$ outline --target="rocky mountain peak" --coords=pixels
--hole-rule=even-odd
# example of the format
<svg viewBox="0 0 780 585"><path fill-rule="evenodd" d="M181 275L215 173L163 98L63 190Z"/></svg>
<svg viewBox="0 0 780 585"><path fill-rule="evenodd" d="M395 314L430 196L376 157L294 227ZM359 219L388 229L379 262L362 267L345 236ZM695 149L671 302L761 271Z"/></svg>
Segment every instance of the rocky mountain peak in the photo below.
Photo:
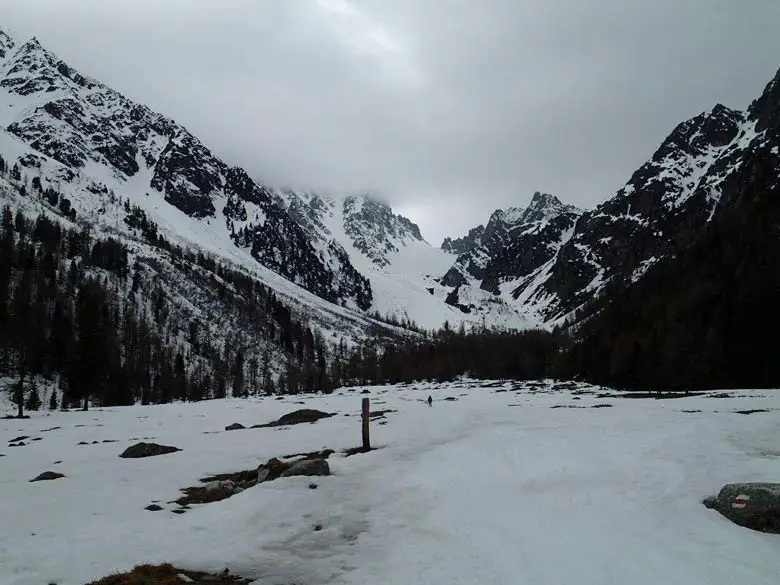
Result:
<svg viewBox="0 0 780 585"><path fill-rule="evenodd" d="M413 241L424 241L418 226L406 217L394 213L389 205L375 196L369 195L349 196L344 199L343 206L344 228L346 233L351 239L354 246L378 265L384 267L389 265L389 255L398 251L402 247Z"/></svg>
<svg viewBox="0 0 780 585"><path fill-rule="evenodd" d="M679 160L686 157L704 155L709 149L726 146L733 141L739 131L744 119L743 113L718 104L714 108L678 125L661 145L652 157L652 161L659 162L666 160Z"/></svg>
<svg viewBox="0 0 780 585"><path fill-rule="evenodd" d="M478 284L481 288L495 292L499 282L523 277L538 269L552 258L567 237L570 229L582 212L574 206L563 204L556 196L535 191L527 208L513 207L494 211L484 229L476 228L479 238L479 244L469 247L463 246L464 250L451 268L439 281L446 286L456 287L467 284Z"/></svg>
<svg viewBox="0 0 780 585"><path fill-rule="evenodd" d="M8 53L15 47L15 43L13 39L4 31L0 28L0 59L5 58Z"/></svg>
<svg viewBox="0 0 780 585"><path fill-rule="evenodd" d="M554 195L543 193L537 191L534 194L529 205L525 210L521 218L521 223L529 223L553 218L564 213L569 213L578 214L582 211L571 205L565 205Z"/></svg>
<svg viewBox="0 0 780 585"><path fill-rule="evenodd" d="M757 123L756 126L757 130L762 131L771 128L776 128L780 126L780 69L773 79L768 83L760 97L751 104L748 110L749 117Z"/></svg>

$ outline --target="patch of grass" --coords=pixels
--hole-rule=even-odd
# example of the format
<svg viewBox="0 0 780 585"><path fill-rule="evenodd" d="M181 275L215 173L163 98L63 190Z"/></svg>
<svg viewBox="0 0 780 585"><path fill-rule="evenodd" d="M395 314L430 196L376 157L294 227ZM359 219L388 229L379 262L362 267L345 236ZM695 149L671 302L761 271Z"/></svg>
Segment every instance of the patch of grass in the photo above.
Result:
<svg viewBox="0 0 780 585"><path fill-rule="evenodd" d="M169 564L161 565L142 565L136 566L131 572L113 574L97 581L94 581L87 585L180 585L183 583L176 568Z"/></svg>
<svg viewBox="0 0 780 585"><path fill-rule="evenodd" d="M366 449L361 446L359 447L355 447L346 449L342 452L345 454L345 457L349 457L355 455L377 450L380 448L378 447L373 447Z"/></svg>
<svg viewBox="0 0 780 585"><path fill-rule="evenodd" d="M207 583L211 585L246 585L250 581L228 574L227 571L221 575L216 575L179 569L170 564L166 563L159 565L152 565L146 564L136 566L133 570L123 573L117 573L92 582L86 585L182 585L182 583ZM179 577L183 574L186 578Z"/></svg>

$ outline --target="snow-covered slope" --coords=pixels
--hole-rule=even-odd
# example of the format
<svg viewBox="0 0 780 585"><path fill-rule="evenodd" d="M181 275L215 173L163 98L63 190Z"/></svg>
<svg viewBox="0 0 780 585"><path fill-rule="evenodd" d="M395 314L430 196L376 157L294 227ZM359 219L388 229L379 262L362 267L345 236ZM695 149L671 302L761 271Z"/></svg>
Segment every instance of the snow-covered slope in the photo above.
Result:
<svg viewBox="0 0 780 585"><path fill-rule="evenodd" d="M525 328L535 325L520 312L488 294L481 295L478 310L466 313L446 302L450 289L438 282L438 278L450 268L455 256L432 246L424 240L418 227L405 217L393 213L389 205L370 195L338 196L288 190L275 192L293 216L322 248L329 246L343 250L357 270L368 278L373 293L371 311L383 318L428 329L438 329L446 322L454 326L464 323L466 327L483 325L505 328Z"/></svg>
<svg viewBox="0 0 780 585"><path fill-rule="evenodd" d="M58 161L74 175L68 183L42 173L40 181L62 190L73 190L73 184L91 183L93 191L112 191L144 210L174 236L201 246L202 241L220 244L216 247L232 253L234 248L245 250L246 256L323 299L349 307L367 309L372 301L369 284L337 250L315 250L305 232L276 202L267 188L253 181L244 170L227 165L181 125L136 103L94 80L85 77L42 47L35 39L18 45L3 35L4 55L0 61L0 122L6 130L38 152ZM74 193L73 200L83 213L91 214L97 224L105 223L100 216L114 213L101 207L91 208Z"/></svg>
<svg viewBox="0 0 780 585"><path fill-rule="evenodd" d="M780 473L780 434L776 420L780 392L739 391L720 399L703 396L664 400L624 399L604 389L578 385L461 382L371 389L373 406L390 412L370 426L375 452L346 458L341 451L359 443L359 393L307 397L307 406L339 414L315 424L223 432L227 424L264 424L298 408L298 397L114 408L80 412L34 412L30 421L0 420L0 519L0 582L6 585L80 585L141 563L172 562L181 568L232 573L257 580L257 585L300 583L309 585L344 584L421 585L451 583L495 585L625 584L774 585L780 572L777 537L736 526L700 501L733 481L775 481ZM323 449L337 450L329 459L332 477L290 477L255 486L221 502L194 506L181 515L171 513L182 488L198 485L204 476L256 468L270 458ZM141 436L183 451L145 459L122 459L117 456ZM63 479L34 483L28 481L48 469L65 474ZM25 446L9 448L10 439L28 434ZM435 398L431 409L423 402L430 393ZM143 510L157 500L161 511ZM734 411L766 409L747 416Z"/></svg>

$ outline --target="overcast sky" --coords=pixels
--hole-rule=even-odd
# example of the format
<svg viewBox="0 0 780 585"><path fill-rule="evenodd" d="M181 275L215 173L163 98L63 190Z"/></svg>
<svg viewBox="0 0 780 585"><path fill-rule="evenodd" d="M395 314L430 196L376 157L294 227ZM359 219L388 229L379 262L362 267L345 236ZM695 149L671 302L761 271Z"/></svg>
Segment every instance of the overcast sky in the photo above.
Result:
<svg viewBox="0 0 780 585"><path fill-rule="evenodd" d="M534 190L550 191L565 201L589 208L614 193L678 122L720 103L744 109L780 67L780 0L0 0L0 26L20 37L34 36L73 66L184 124L228 162L241 165L261 181L304 188L379 192L399 210L419 223L427 239L437 245L445 235L459 235L488 217L493 208L526 204Z"/></svg>

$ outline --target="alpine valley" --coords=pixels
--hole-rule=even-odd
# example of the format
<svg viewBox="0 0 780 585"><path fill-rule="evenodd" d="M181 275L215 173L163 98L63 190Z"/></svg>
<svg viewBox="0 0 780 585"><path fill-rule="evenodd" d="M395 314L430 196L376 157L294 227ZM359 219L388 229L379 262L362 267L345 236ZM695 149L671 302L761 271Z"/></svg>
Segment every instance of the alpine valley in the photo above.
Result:
<svg viewBox="0 0 780 585"><path fill-rule="evenodd" d="M745 112L719 105L679 125L619 191L592 210L581 210L541 191L519 198L523 206L494 211L485 224L433 247L412 221L399 215L378 195L314 193L269 184L220 158L181 124L129 99L64 62L34 39L22 43L0 31L0 196L7 212L2 226L7 256L18 262L6 268L4 303L13 304L19 285L7 285L25 262L50 263L49 287L72 288L73 306L59 305L59 318L76 322L80 297L89 294L88 281L100 286L106 328L133 329L140 377L152 361L173 380L188 375L197 381L200 397L272 389L292 360L312 365L297 378L283 383L308 389L321 388L316 379L326 367L345 367L350 349L381 340L415 340L435 329L462 327L465 331L579 328L596 321L622 288L643 281L654 269L678 260L700 234L759 192L776 194L780 165L780 76ZM5 371L12 378L58 368L53 364L27 364L31 372ZM14 339L16 349L34 344L20 331ZM124 350L104 358L126 363L130 354ZM154 380L144 380L147 401L155 394ZM193 374L200 369L217 375L221 381ZM49 301L54 312L54 295L29 297ZM47 284L25 284L41 291ZM126 393L114 400L132 402ZM150 346L139 347L144 334Z"/></svg>

